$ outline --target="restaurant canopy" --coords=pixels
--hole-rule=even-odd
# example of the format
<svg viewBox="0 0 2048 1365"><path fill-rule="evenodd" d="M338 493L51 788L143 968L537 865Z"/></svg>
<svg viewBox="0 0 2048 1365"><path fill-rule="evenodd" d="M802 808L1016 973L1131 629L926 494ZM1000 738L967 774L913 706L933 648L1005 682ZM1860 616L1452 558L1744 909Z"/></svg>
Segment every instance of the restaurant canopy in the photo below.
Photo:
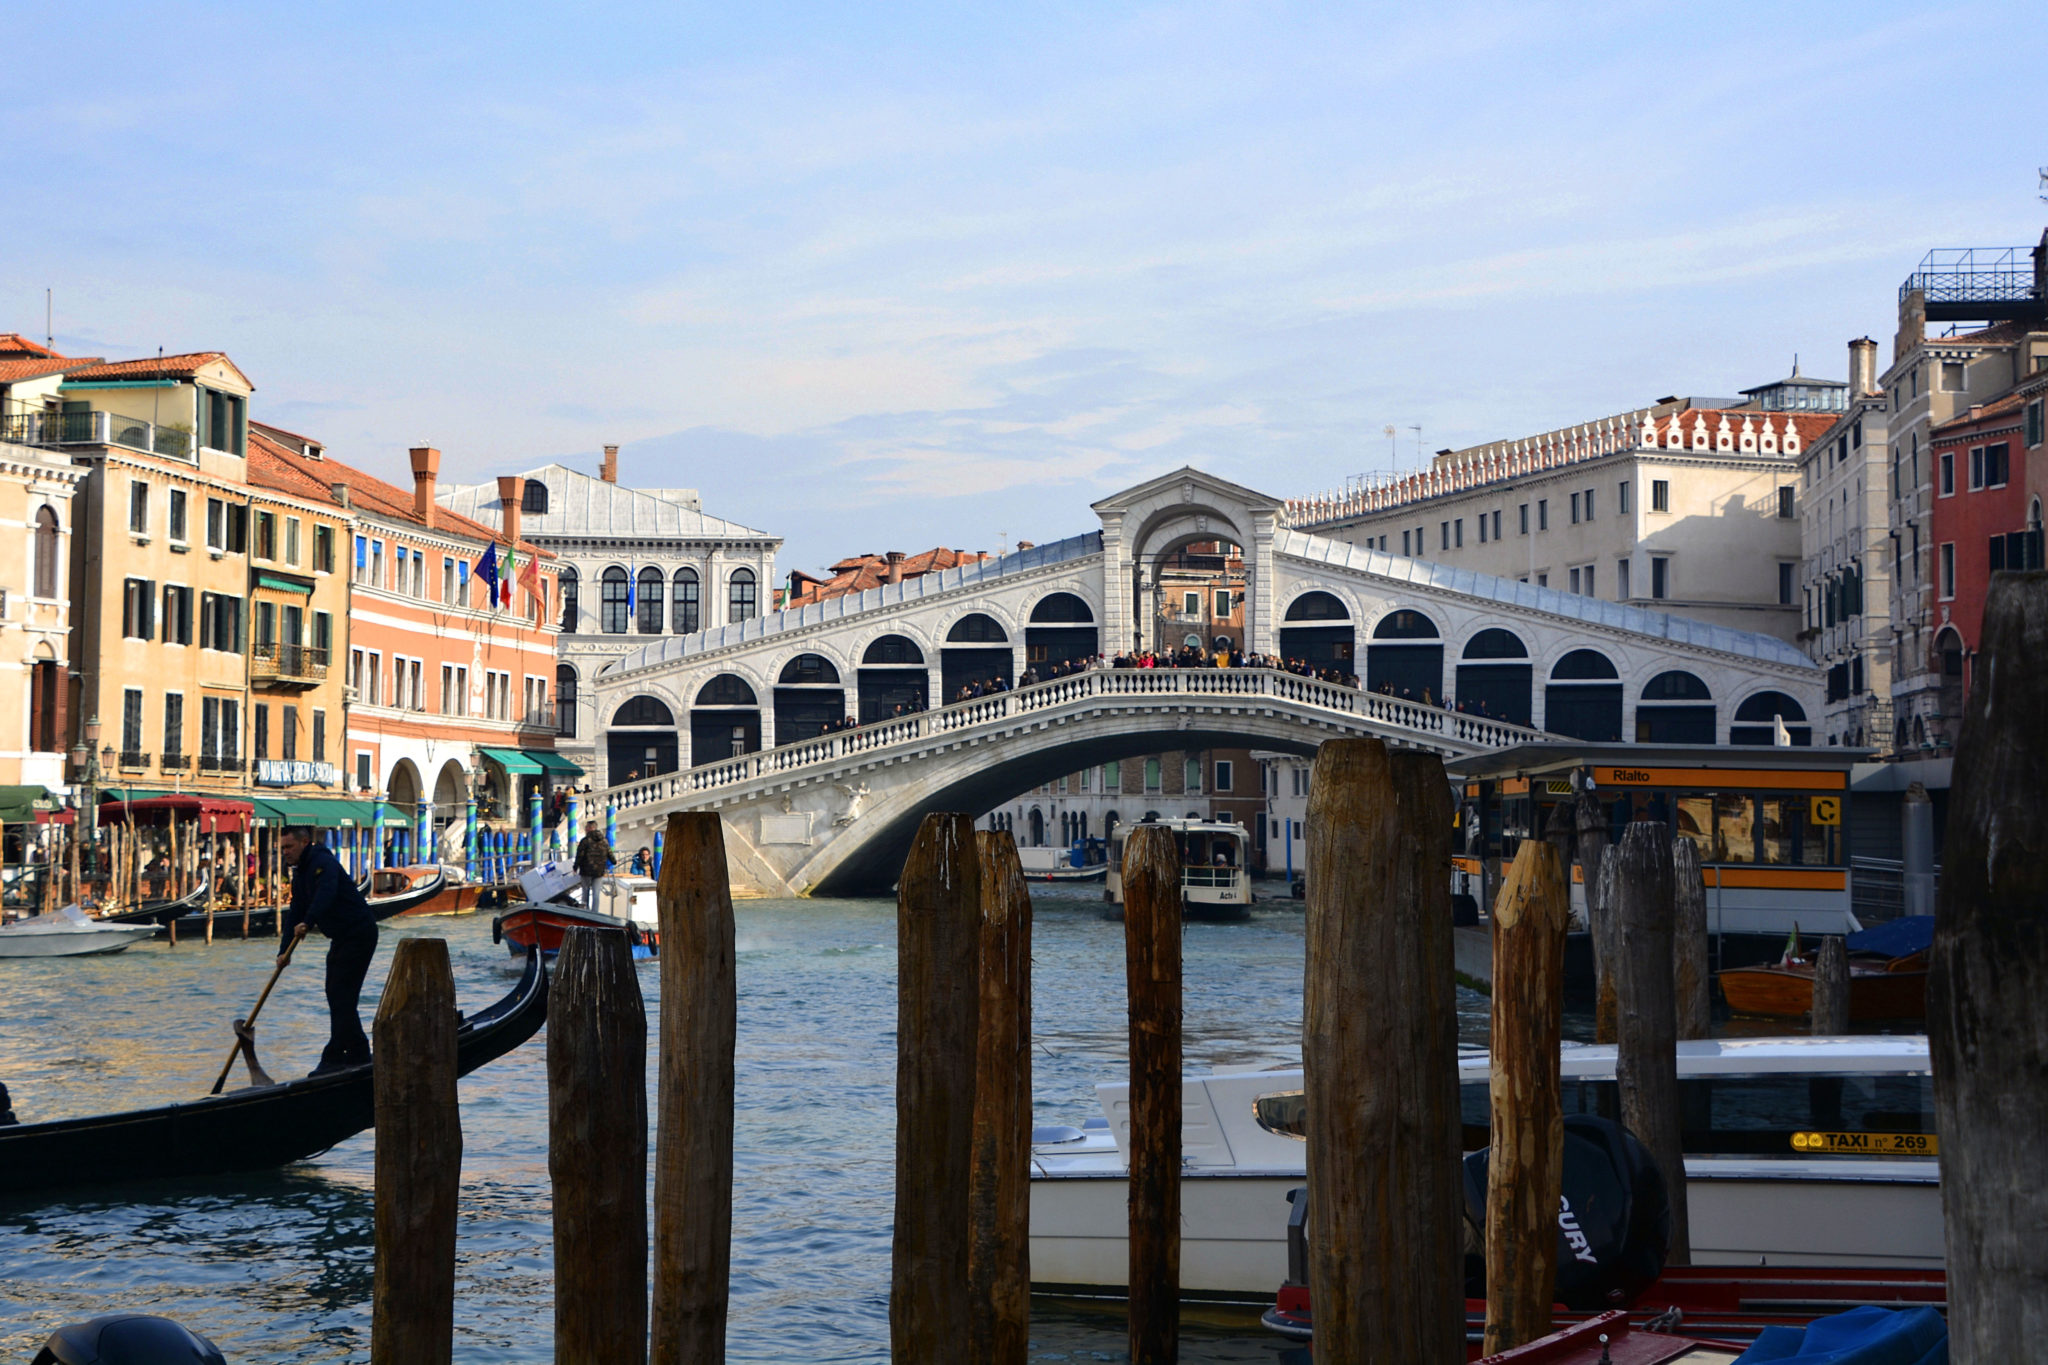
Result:
<svg viewBox="0 0 2048 1365"><path fill-rule="evenodd" d="M549 775L558 780L573 780L584 776L584 769L550 750L499 749L485 747L479 751L488 760L497 764L509 775Z"/></svg>
<svg viewBox="0 0 2048 1365"><path fill-rule="evenodd" d="M253 800L256 816L270 826L301 825L322 828L368 827L377 822L377 803L324 797L260 797ZM386 826L407 827L410 822L405 813L387 805L383 821Z"/></svg>
<svg viewBox="0 0 2048 1365"><path fill-rule="evenodd" d="M255 807L248 801L196 795L174 795L102 802L98 814L100 823L108 825L141 824L164 824L172 820L198 820L205 831L222 833L247 831Z"/></svg>
<svg viewBox="0 0 2048 1365"><path fill-rule="evenodd" d="M32 823L49 815L61 806L61 802L52 796L46 788L37 784L22 785L0 785L0 823Z"/></svg>

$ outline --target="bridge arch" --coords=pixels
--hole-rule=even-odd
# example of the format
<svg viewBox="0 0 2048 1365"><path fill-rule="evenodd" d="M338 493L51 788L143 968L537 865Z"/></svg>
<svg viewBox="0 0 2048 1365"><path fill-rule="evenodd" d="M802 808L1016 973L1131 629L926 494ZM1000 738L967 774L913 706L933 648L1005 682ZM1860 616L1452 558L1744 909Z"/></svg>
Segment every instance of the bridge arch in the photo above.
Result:
<svg viewBox="0 0 2048 1365"><path fill-rule="evenodd" d="M1657 673L1642 688L1636 709L1635 740L1640 743L1677 744L1714 744L1717 738L1717 713L1708 684L1689 670L1667 670Z"/></svg>
<svg viewBox="0 0 2048 1365"><path fill-rule="evenodd" d="M1545 712L1542 728L1550 732L1591 742L1617 742L1621 739L1623 689L1618 669L1607 655L1596 649L1582 647L1569 650L1552 666L1545 692Z"/></svg>
<svg viewBox="0 0 2048 1365"><path fill-rule="evenodd" d="M823 653L809 651L791 656L778 675L774 695L775 744L793 743L823 735L846 716L845 693L837 665Z"/></svg>
<svg viewBox="0 0 2048 1365"><path fill-rule="evenodd" d="M1054 671L1080 666L1089 658L1103 651L1094 610L1082 596L1064 589L1058 589L1042 595L1030 608L1025 629L1026 665L1043 677Z"/></svg>
<svg viewBox="0 0 2048 1365"><path fill-rule="evenodd" d="M761 713L755 688L737 673L727 672L712 676L699 689L690 709L691 763L697 766L761 749Z"/></svg>
<svg viewBox="0 0 2048 1365"><path fill-rule="evenodd" d="M977 610L961 614L949 624L941 651L941 676L940 699L942 704L960 699L962 690L999 680L1006 685L1015 682L1014 652L1008 627L990 612Z"/></svg>
<svg viewBox="0 0 2048 1365"><path fill-rule="evenodd" d="M1432 704L1443 704L1445 697L1443 682L1443 640L1437 621L1419 609L1398 606L1383 613L1374 624L1368 648L1365 686L1369 691Z"/></svg>
<svg viewBox="0 0 2048 1365"><path fill-rule="evenodd" d="M1533 669L1526 644L1513 632L1500 627L1486 627L1473 634L1463 646L1457 671L1456 710L1525 726L1533 725Z"/></svg>

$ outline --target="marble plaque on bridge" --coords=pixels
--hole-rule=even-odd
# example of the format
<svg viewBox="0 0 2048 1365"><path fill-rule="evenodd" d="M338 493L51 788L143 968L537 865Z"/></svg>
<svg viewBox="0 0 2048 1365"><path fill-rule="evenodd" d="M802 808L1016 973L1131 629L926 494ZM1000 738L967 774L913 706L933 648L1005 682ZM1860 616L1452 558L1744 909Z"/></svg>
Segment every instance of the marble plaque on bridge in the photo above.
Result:
<svg viewBox="0 0 2048 1365"><path fill-rule="evenodd" d="M807 846L812 843L811 829L812 815L809 811L780 814L761 815L758 844L763 845L794 845Z"/></svg>

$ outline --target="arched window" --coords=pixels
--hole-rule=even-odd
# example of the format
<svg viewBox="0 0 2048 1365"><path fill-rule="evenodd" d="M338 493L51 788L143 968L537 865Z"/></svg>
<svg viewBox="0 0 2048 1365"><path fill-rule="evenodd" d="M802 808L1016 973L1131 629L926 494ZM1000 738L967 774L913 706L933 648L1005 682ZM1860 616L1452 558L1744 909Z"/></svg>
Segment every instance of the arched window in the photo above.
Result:
<svg viewBox="0 0 2048 1365"><path fill-rule="evenodd" d="M41 598L55 598L59 594L58 581L59 526L55 511L47 505L39 509L35 519L34 596Z"/></svg>
<svg viewBox="0 0 2048 1365"><path fill-rule="evenodd" d="M1283 618L1290 621L1327 620L1349 620L1351 615L1340 600L1328 592L1312 591L1301 596L1290 603Z"/></svg>
<svg viewBox="0 0 2048 1365"><path fill-rule="evenodd" d="M1596 743L1620 742L1622 735L1623 696L1618 672L1612 662L1595 650L1581 649L1568 652L1553 668L1547 688L1543 729L1553 733Z"/></svg>
<svg viewBox="0 0 2048 1365"><path fill-rule="evenodd" d="M1073 593L1057 592L1047 596L1034 605L1029 618L1032 623L1088 623L1094 620L1091 609L1083 599Z"/></svg>
<svg viewBox="0 0 2048 1365"><path fill-rule="evenodd" d="M674 724L672 711L662 701L650 696L641 695L631 698L616 711L611 722L616 727L655 727L672 728Z"/></svg>
<svg viewBox="0 0 2048 1365"><path fill-rule="evenodd" d="M562 633L573 634L579 630L580 592L580 577L573 567L564 565L559 574L559 591L561 602L559 628Z"/></svg>
<svg viewBox="0 0 2048 1365"><path fill-rule="evenodd" d="M708 681L699 692L695 701L696 706L753 706L757 704L756 694L745 680L734 674L720 674Z"/></svg>
<svg viewBox="0 0 2048 1365"><path fill-rule="evenodd" d="M947 643L1007 643L1007 635L1002 626L990 616L982 613L972 613L960 619L950 629L947 638Z"/></svg>
<svg viewBox="0 0 2048 1365"><path fill-rule="evenodd" d="M1779 691L1765 691L1750 696L1737 707L1728 742L1732 745L1771 746L1776 742L1776 723L1784 722L1792 747L1811 747L1813 730L1806 724L1803 708L1791 697Z"/></svg>
<svg viewBox="0 0 2048 1365"><path fill-rule="evenodd" d="M1523 659L1528 657L1527 649L1519 638L1507 630L1496 628L1479 631L1467 644L1463 652L1463 658L1467 660L1498 659Z"/></svg>
<svg viewBox="0 0 2048 1365"><path fill-rule="evenodd" d="M749 569L742 567L734 570L729 581L729 623L740 623L754 618L758 611L757 585L754 573Z"/></svg>
<svg viewBox="0 0 2048 1365"><path fill-rule="evenodd" d="M1507 630L1492 627L1475 634L1466 644L1457 671L1456 709L1460 712L1526 726L1532 723L1532 670L1523 641Z"/></svg>
<svg viewBox="0 0 2048 1365"><path fill-rule="evenodd" d="M1682 669L1657 674L1645 685L1637 708L1636 741L1642 743L1691 744L1712 744L1716 742L1716 712L1708 686L1695 675Z"/></svg>
<svg viewBox="0 0 2048 1365"><path fill-rule="evenodd" d="M782 670L778 682L785 685L837 685L841 680L835 665L823 656L813 653L796 655Z"/></svg>
<svg viewBox="0 0 2048 1365"><path fill-rule="evenodd" d="M1661 702L1698 701L1711 700L1711 692L1705 683L1694 674L1680 669L1658 674L1644 687L1642 697L1644 701Z"/></svg>
<svg viewBox="0 0 2048 1365"><path fill-rule="evenodd" d="M623 634L629 630L629 599L631 587L626 570L622 567L614 565L605 569L601 581L601 625L605 634Z"/></svg>
<svg viewBox="0 0 2048 1365"><path fill-rule="evenodd" d="M1552 670L1552 681L1593 681L1618 679L1618 673L1614 665L1603 655L1594 650L1580 649L1567 653Z"/></svg>
<svg viewBox="0 0 2048 1365"><path fill-rule="evenodd" d="M638 632L644 634L661 634L664 620L664 592L665 574L657 567L650 566L642 569L638 575L636 609Z"/></svg>
<svg viewBox="0 0 2048 1365"><path fill-rule="evenodd" d="M701 586L698 574L693 568L685 567L677 570L673 576L672 629L677 634L693 634L701 630Z"/></svg>
<svg viewBox="0 0 2048 1365"><path fill-rule="evenodd" d="M566 664L558 664L556 682L556 705L558 734L565 737L575 737L578 699L578 678L574 668Z"/></svg>
<svg viewBox="0 0 2048 1365"><path fill-rule="evenodd" d="M523 513L544 515L548 512L549 500L549 492L547 486L538 480L528 479L524 486L521 509Z"/></svg>
<svg viewBox="0 0 2048 1365"><path fill-rule="evenodd" d="M921 651L915 643L904 636L891 634L880 637L867 646L862 658L862 666L878 666L923 665L925 661Z"/></svg>

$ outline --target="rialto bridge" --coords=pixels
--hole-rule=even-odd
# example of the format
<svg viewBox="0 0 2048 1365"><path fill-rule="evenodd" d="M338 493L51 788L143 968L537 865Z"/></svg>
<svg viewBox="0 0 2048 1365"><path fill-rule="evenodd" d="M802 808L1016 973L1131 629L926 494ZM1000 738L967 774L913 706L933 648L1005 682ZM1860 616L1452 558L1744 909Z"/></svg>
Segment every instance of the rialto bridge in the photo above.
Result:
<svg viewBox="0 0 2048 1365"><path fill-rule="evenodd" d="M1676 743L1771 743L1777 718L1800 740L1822 700L1823 674L1795 648L1777 639L1362 548L1286 529L1281 501L1188 468L1095 503L1100 531L696 635L661 637L592 680L606 729L603 801L616 806L622 848L647 844L672 810L715 809L724 815L736 889L772 895L835 894L887 889L926 811L990 809L1022 790L1095 763L1170 750L1242 746L1307 753L1333 735L1372 735L1456 757L1548 737ZM1243 645L1247 653L1302 658L1358 676L1358 688L1262 669L1095 669L947 705L963 684L1123 650L1178 647L1180 638L1156 639L1162 567L1185 547L1219 540L1241 547L1245 569ZM857 714L861 727L820 734L821 721Z"/></svg>

